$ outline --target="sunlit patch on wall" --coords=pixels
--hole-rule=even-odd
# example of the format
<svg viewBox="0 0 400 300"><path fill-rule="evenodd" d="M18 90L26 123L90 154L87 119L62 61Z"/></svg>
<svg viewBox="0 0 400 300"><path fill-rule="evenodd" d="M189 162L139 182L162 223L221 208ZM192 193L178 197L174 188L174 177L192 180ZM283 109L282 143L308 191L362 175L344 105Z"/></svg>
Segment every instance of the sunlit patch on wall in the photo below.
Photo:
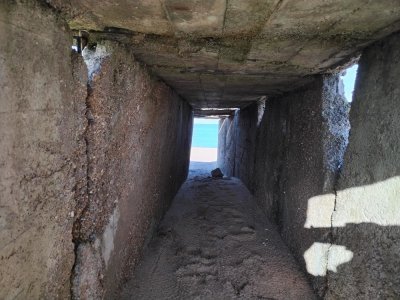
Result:
<svg viewBox="0 0 400 300"><path fill-rule="evenodd" d="M308 200L307 215L306 221L304 227L307 228L327 228L331 227L331 221L332 213L335 207L335 194L325 194L313 197Z"/></svg>
<svg viewBox="0 0 400 300"><path fill-rule="evenodd" d="M338 191L336 201L336 207L332 219L332 226L337 227L343 227L350 223L354 224L369 223L373 223L382 226L396 226L400 225L400 176L396 176L383 181L368 185L346 189L342 191Z"/></svg>
<svg viewBox="0 0 400 300"><path fill-rule="evenodd" d="M329 243L323 243L315 242L309 249L305 251L304 256L307 272L314 276L326 276L327 271L337 272L337 268L341 265L347 263L351 261L353 257L353 251L347 250L345 246L331 244Z"/></svg>
<svg viewBox="0 0 400 300"><path fill-rule="evenodd" d="M313 197L308 200L307 215L306 221L304 225L305 228L317 228L344 227L349 224L373 223L382 226L396 226L400 225L400 175L386 180L368 185L349 188L337 192L336 200L334 194L326 194Z"/></svg>

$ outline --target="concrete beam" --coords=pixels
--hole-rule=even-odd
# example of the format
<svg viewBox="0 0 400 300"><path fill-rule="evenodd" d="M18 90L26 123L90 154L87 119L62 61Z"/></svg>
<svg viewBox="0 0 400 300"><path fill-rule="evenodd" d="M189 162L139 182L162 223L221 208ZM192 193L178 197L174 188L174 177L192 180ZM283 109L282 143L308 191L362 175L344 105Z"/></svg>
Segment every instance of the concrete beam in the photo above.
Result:
<svg viewBox="0 0 400 300"><path fill-rule="evenodd" d="M71 1L49 0L48 2L66 15L72 28L95 30L109 33L102 38L121 40L132 48L138 58L151 68L153 72L186 97L193 106L211 107L220 101L220 107L232 107L235 102L257 98L261 94L271 96L296 90L299 86L308 84L306 76L324 73L351 60L366 46L400 29L400 7L397 0L370 1L366 4L364 0L331 1L309 0L229 0L209 0L205 1L189 0L141 1L75 0ZM199 77L192 76L191 72L207 75L209 84L203 86ZM220 80L221 75L226 77L224 81L228 84L231 77L235 77L235 83L221 87ZM208 90L212 90L212 97L206 94ZM232 89L239 92L229 93ZM179 84L185 82L185 87Z"/></svg>

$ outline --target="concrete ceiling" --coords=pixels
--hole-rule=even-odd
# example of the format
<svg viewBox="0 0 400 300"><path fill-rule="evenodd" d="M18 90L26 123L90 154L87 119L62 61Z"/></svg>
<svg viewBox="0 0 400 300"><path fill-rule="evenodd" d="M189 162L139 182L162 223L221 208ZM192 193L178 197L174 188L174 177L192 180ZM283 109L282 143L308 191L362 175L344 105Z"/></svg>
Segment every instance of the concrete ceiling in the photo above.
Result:
<svg viewBox="0 0 400 300"><path fill-rule="evenodd" d="M97 38L117 39L131 46L137 58L149 66L151 70L184 97L196 108L242 107L250 101L258 100L262 95L275 95L298 88L311 80L310 75L322 73L349 61L358 51L372 42L400 29L400 0L209 0L46 0L52 5L63 12L73 29L91 30Z"/></svg>

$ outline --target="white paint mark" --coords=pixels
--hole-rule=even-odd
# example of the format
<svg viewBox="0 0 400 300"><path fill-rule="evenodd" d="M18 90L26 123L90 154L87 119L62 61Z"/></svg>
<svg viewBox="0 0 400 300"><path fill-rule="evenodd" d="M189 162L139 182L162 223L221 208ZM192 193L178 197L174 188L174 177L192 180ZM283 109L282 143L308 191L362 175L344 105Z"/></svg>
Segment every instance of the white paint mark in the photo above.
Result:
<svg viewBox="0 0 400 300"><path fill-rule="evenodd" d="M107 225L102 237L101 241L101 245L102 255L106 268L108 264L111 254L114 249L114 240L117 229L119 217L120 215L118 207L118 205L114 210L113 214L110 217L108 225Z"/></svg>

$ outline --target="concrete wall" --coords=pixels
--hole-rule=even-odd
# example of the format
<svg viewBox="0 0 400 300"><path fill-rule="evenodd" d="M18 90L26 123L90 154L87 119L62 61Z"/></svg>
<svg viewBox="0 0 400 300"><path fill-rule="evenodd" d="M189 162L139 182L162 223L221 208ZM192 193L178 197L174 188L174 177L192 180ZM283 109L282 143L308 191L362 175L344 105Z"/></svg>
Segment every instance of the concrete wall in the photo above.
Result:
<svg viewBox="0 0 400 300"><path fill-rule="evenodd" d="M257 129L258 103L254 103L244 109L236 111L234 117L225 118L220 120L220 126L218 142L218 165L226 176L234 176L242 178L245 184L250 187L252 183L254 163L248 163L254 158L256 133Z"/></svg>
<svg viewBox="0 0 400 300"><path fill-rule="evenodd" d="M348 262L340 265L335 272L331 270L328 275L329 283L328 299L397 299L400 294L400 146L400 88L399 84L400 72L400 36L397 34L366 49L360 59L355 93L350 115L351 128L348 148L345 157L343 170L338 183L335 210L332 217L333 235L333 243L347 248L339 255L329 251L329 262L339 258L343 260L347 257Z"/></svg>
<svg viewBox="0 0 400 300"><path fill-rule="evenodd" d="M0 1L0 189L0 299L49 299L68 298L70 293L70 277L75 258L72 231L76 201L86 195L86 171L85 146L83 135L86 124L85 111L86 85L87 79L86 70L81 57L71 55L71 39L67 26L45 7L41 7L36 1Z"/></svg>
<svg viewBox="0 0 400 300"><path fill-rule="evenodd" d="M107 299L114 298L119 286L130 274L140 256L146 238L150 236L165 210L187 175L191 140L192 120L191 107L164 84L151 78L146 71L134 58L132 52L117 43L101 43L95 50L83 52L89 67L90 79L90 91L87 99L89 124L86 135L88 147L88 179L89 201L83 206L75 228L75 235L78 248L78 259L75 267L74 290L76 298L102 297L103 287Z"/></svg>
<svg viewBox="0 0 400 300"><path fill-rule="evenodd" d="M349 141L348 136L349 124L347 118L349 107L342 95L342 88L337 76L318 76L313 83L296 92L267 100L263 118L256 130L256 137L245 127L254 122L254 115L238 113L234 118L222 123L220 138L221 154L218 162L231 174L240 177L254 193L258 202L267 215L279 225L282 236L309 275L314 288L320 296L329 299L397 299L400 294L400 226L400 110L399 101L400 97L399 76L400 38L397 34L373 45L365 50L361 57L350 118L351 128ZM257 150L243 160L232 149L240 149L236 144L251 140L251 145L245 144L246 148L252 147ZM239 171L234 167L237 163L255 165L253 174ZM246 133L248 138L238 137L237 132ZM253 118L245 121L239 118ZM228 137L228 132L236 132Z"/></svg>
<svg viewBox="0 0 400 300"><path fill-rule="evenodd" d="M34 1L1 1L0 9L0 158L0 299L54 299L76 298L112 298L119 285L129 274L139 257L146 238L152 231L187 174L192 123L191 107L164 84L149 76L146 70L135 61L131 52L117 44L101 44L94 53L86 52L90 75L88 88L88 70L81 56L71 53L72 36L67 26L56 13Z"/></svg>
<svg viewBox="0 0 400 300"><path fill-rule="evenodd" d="M275 187L278 198L278 220L282 236L299 261L311 276L313 287L322 296L326 287L324 252L325 248L315 248L316 243L329 244L331 233L329 220L332 214L331 203L334 198L335 185L339 169L342 163L344 152L347 145L348 129L348 105L342 93L341 83L336 75L331 77L318 77L314 83L303 90L286 96L278 100L286 102L287 108L285 119L286 128L284 132L285 136L277 139L284 139L281 150L283 153L277 166L277 170L273 169L272 173L279 174L278 187ZM318 207L311 218L327 217L321 229L307 223L310 217L310 205ZM274 156L270 155L267 160L274 166ZM274 133L268 143L274 143ZM309 251L313 251L310 258Z"/></svg>
<svg viewBox="0 0 400 300"><path fill-rule="evenodd" d="M279 225L280 209L280 201L282 192L281 181L284 163L286 141L287 131L288 100L276 99L268 99L265 104L265 111L258 128L255 158L254 159L254 185L252 188L258 203L271 221Z"/></svg>
<svg viewBox="0 0 400 300"><path fill-rule="evenodd" d="M217 163L219 168L221 169L225 176L234 176L235 154L235 149L236 145L235 132L237 128L234 124L235 116L223 118L219 120L218 144Z"/></svg>
<svg viewBox="0 0 400 300"><path fill-rule="evenodd" d="M309 201L314 197L329 195L333 192L337 173L342 160L347 141L348 129L347 113L348 105L342 94L342 87L338 76L320 76L307 86L300 90L283 96L266 100L264 114L258 123L258 110L256 104L235 115L231 123L237 127L230 130L241 133L233 135L233 140L224 144L233 144L232 149L242 149L236 152L228 151L224 158L221 154L219 162L226 170L226 161L234 161L235 168L231 174L240 178L254 194L257 201L268 217L279 225L283 238L306 270L304 254L316 241L323 242L329 240L330 229L313 230L305 228ZM322 295L326 286L326 279L318 275L312 278L314 287ZM220 130L220 141L224 140L225 130ZM244 146L236 145L245 142Z"/></svg>

